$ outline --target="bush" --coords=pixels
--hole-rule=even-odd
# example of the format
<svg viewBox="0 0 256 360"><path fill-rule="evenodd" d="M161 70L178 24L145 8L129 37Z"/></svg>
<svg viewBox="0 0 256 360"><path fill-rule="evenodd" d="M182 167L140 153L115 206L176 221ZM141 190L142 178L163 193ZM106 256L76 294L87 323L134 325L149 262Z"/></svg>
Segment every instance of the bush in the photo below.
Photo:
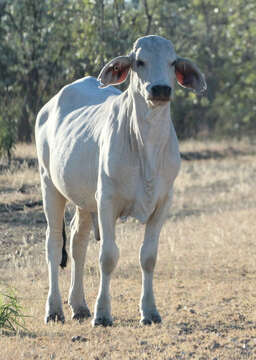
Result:
<svg viewBox="0 0 256 360"><path fill-rule="evenodd" d="M16 140L16 125L14 121L7 115L5 116L0 113L0 157L6 157L8 161L8 164L10 164L12 151L14 149Z"/></svg>

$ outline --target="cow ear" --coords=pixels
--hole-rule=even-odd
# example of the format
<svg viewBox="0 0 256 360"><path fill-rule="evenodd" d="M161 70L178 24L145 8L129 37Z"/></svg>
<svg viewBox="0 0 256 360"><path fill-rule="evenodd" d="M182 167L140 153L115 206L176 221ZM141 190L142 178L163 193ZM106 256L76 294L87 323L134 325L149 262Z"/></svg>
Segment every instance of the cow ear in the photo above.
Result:
<svg viewBox="0 0 256 360"><path fill-rule="evenodd" d="M197 94L201 94L206 91L207 87L204 76L194 63L187 59L182 58L178 58L175 63L175 70L177 82L183 87L193 89Z"/></svg>
<svg viewBox="0 0 256 360"><path fill-rule="evenodd" d="M98 78L101 84L100 87L105 87L109 85L118 85L124 82L127 78L129 71L131 67L131 60L129 56L120 56L113 59L108 63L104 66L99 75Z"/></svg>

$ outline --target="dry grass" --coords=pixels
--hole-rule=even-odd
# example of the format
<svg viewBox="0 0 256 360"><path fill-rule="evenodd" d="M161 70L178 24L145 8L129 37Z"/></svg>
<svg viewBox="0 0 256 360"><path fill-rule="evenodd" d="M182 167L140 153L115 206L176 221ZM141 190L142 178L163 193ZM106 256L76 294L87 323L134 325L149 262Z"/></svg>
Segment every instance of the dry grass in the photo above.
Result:
<svg viewBox="0 0 256 360"><path fill-rule="evenodd" d="M180 145L183 154L198 152L208 154L209 160L183 161L181 172L177 180L174 202L168 219L161 233L158 261L155 273L155 290L158 307L163 319L163 324L149 327L140 327L138 305L141 285L138 253L143 235L143 227L133 220L117 225L117 242L121 251L121 257L112 281L112 309L115 322L112 328L92 328L89 320L81 324L71 321L67 301L70 272L70 263L66 270L60 272L60 281L66 319L65 325L55 324L46 326L43 322L44 310L48 287L47 271L44 258L44 237L45 225L41 206L26 207L18 211L14 208L26 204L29 199L40 199L37 169L33 167L25 167L0 172L0 281L15 287L27 314L32 316L25 321L30 333L22 333L16 336L0 336L0 360L27 359L112 359L167 359L171 360L204 359L238 360L256 358L256 316L255 307L256 249L255 244L256 222L256 195L254 189L256 169L256 160L253 147L249 142L237 143L200 143L192 141ZM92 312L98 288L99 278L97 258L99 246L92 238L88 251L88 258L85 270L85 285L88 304ZM17 147L16 157L34 158L34 151L21 146L22 156ZM72 342L73 336L81 336L80 340ZM24 192L16 191L24 184Z"/></svg>
<svg viewBox="0 0 256 360"><path fill-rule="evenodd" d="M24 143L19 143L15 148L14 152L14 156L15 158L30 159L36 158L36 147L33 143L33 145Z"/></svg>
<svg viewBox="0 0 256 360"><path fill-rule="evenodd" d="M239 152L237 153L244 152L248 152L250 153L254 151L253 147L255 144L254 139L244 138L242 140L238 141L235 139L224 140L219 140L217 141L209 139L205 139L204 141L200 141L193 139L186 141L182 142L180 146L182 152L192 151L195 152L202 152L206 151L217 152L224 154L228 151L233 150L234 153Z"/></svg>

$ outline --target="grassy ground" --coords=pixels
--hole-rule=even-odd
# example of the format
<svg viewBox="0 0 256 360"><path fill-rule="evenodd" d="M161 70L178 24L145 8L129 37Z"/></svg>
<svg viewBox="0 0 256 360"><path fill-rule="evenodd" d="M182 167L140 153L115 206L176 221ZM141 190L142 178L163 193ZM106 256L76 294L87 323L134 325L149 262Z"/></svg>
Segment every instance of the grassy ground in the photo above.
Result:
<svg viewBox="0 0 256 360"><path fill-rule="evenodd" d="M29 331L16 335L3 333L0 338L0 360L37 359L95 359L165 359L173 360L202 359L220 360L256 359L256 291L255 287L256 273L256 247L255 243L256 225L256 194L255 190L256 158L253 144L246 142L200 143L193 141L180 144L184 159L181 171L176 183L174 202L168 219L161 233L158 261L155 273L155 289L156 301L163 320L163 324L146 327L140 327L138 305L141 285L138 253L143 235L143 227L131 219L125 224L117 224L117 242L121 251L121 257L112 281L112 307L115 325L111 328L92 328L89 321L78 323L71 321L67 301L70 272L70 263L66 270L60 272L60 280L66 323L47 325L43 324L44 310L48 287L47 271L44 256L44 243L45 221L42 211L40 188L33 146L19 145L11 169L7 169L3 163L0 167L0 284L0 290L7 284L15 288L27 315L26 324ZM98 288L99 276L97 261L99 245L92 237L89 247L85 275L85 283L87 302L92 312ZM69 208L66 215L68 220L73 209Z"/></svg>

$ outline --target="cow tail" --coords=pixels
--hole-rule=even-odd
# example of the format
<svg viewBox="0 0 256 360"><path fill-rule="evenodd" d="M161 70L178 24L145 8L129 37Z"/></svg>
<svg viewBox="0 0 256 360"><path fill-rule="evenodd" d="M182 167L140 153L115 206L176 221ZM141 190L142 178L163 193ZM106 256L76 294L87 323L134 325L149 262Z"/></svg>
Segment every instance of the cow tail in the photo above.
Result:
<svg viewBox="0 0 256 360"><path fill-rule="evenodd" d="M100 239L100 234L99 230L98 217L97 213L91 213L92 220L93 224L94 235L96 240L99 241Z"/></svg>
<svg viewBox="0 0 256 360"><path fill-rule="evenodd" d="M62 257L60 265L63 270L66 267L67 263L68 255L66 249L66 242L67 240L65 228L65 223L63 219L63 228L62 232L63 242L62 253Z"/></svg>

